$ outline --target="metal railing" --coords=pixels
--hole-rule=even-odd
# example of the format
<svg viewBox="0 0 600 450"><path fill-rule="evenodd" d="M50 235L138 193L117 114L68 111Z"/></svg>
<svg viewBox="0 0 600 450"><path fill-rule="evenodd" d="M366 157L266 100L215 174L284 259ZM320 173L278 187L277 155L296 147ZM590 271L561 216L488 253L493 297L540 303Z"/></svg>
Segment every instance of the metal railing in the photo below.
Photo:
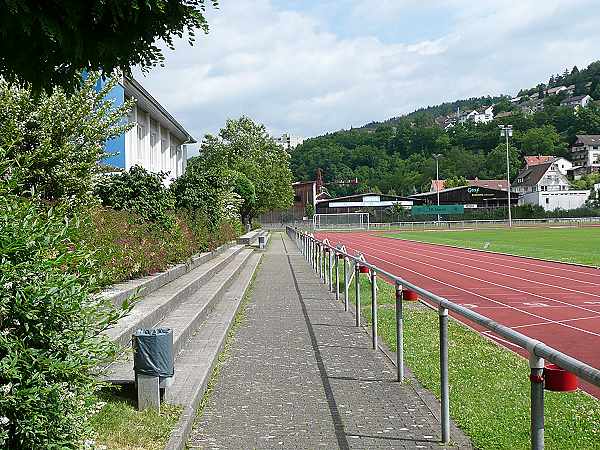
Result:
<svg viewBox="0 0 600 450"><path fill-rule="evenodd" d="M449 230L472 229L501 228L507 227L509 223L505 220L459 220L455 221L443 221L403 222L377 223L370 223L369 230L394 230L392 229L417 231L424 230ZM546 226L559 225L582 226L596 224L600 224L600 217L581 217L579 218L552 218L530 219L513 219L512 222L513 227L523 227Z"/></svg>
<svg viewBox="0 0 600 450"><path fill-rule="evenodd" d="M344 264L344 300L345 310L349 310L348 297L352 275L351 270L354 265L355 287L355 309L356 327L361 326L361 299L358 279L361 270L370 274L372 324L371 328L373 349L378 349L377 296L377 288L376 281L378 274L395 283L396 300L395 304L397 351L397 381L404 381L403 310L402 298L405 290L414 291L432 304L425 303L431 308L437 308L439 318L441 405L441 433L443 443L448 443L450 438L449 394L448 371L448 312L450 311L481 326L513 344L527 351L530 370L531 396L531 449L542 450L544 446L544 378L543 373L546 360L555 364L594 385L600 387L600 371L539 341L522 334L491 319L419 287L366 261L362 255L350 255L343 246L334 246L326 240L321 242L312 235L292 227L287 227L288 236L294 240L301 253L317 273L322 281L329 286L329 290L333 292L333 273L336 273L335 293L338 300L340 296L338 279L340 259Z"/></svg>

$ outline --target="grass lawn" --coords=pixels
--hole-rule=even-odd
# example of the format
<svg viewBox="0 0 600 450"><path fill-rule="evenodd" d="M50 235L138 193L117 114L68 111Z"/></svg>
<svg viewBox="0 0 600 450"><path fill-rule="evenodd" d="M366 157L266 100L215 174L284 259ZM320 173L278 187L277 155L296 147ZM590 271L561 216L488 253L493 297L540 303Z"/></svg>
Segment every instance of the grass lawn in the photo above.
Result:
<svg viewBox="0 0 600 450"><path fill-rule="evenodd" d="M520 228L487 230L451 231L399 232L385 235L393 238L413 240L423 242L444 244L467 248L492 251L559 261L585 264L600 266L600 227L590 227L586 228Z"/></svg>
<svg viewBox="0 0 600 450"><path fill-rule="evenodd" d="M101 399L107 403L92 420L92 424L97 434L96 443L102 445L111 450L162 450L168 441L172 430L175 426L181 413L181 407L165 404L161 405L161 415L150 409L142 412L138 411L133 401L118 393L111 393L106 395Z"/></svg>
<svg viewBox="0 0 600 450"><path fill-rule="evenodd" d="M449 327L449 342L450 410L452 419L472 440L477 449L529 449L530 404L529 399L530 392L528 363L521 357L489 341L458 322L451 320ZM545 400L546 424L546 449L600 449L600 401L580 391L573 393L555 393L546 391ZM420 304L404 303L405 361L422 385L431 391L439 398L439 348L438 315ZM391 350L396 350L394 295L394 287L378 279L378 320L379 334ZM361 278L361 294L363 323L370 323L370 284L364 274ZM350 290L350 302L355 303L354 280Z"/></svg>

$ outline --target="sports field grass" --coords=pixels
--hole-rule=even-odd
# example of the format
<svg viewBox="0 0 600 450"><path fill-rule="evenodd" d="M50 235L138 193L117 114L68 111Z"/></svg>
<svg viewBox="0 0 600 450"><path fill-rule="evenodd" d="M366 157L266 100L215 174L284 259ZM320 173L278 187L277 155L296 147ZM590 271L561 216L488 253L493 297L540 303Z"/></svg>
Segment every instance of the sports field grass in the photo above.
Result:
<svg viewBox="0 0 600 450"><path fill-rule="evenodd" d="M484 250L565 262L586 264L600 267L600 227L589 227L587 228L519 228L507 229L455 231L422 231L416 232L410 231L385 234L386 236L423 242L443 244L473 249Z"/></svg>
<svg viewBox="0 0 600 450"><path fill-rule="evenodd" d="M530 401L529 367L526 360L504 348L493 343L456 321L451 319L449 326L449 359L450 411L452 419L471 439L475 447L481 449L529 449ZM546 448L557 449L600 449L600 401L580 391L572 393L545 392L545 424ZM404 310L404 346L406 363L423 386L433 392L439 398L440 393L439 372L439 343L438 318L437 313L417 303L406 302ZM378 279L378 320L379 334L390 349L396 350L394 295L394 287ZM361 282L362 315L365 323L370 324L370 284L367 278L362 277ZM349 299L351 303L355 302L353 281L351 286Z"/></svg>

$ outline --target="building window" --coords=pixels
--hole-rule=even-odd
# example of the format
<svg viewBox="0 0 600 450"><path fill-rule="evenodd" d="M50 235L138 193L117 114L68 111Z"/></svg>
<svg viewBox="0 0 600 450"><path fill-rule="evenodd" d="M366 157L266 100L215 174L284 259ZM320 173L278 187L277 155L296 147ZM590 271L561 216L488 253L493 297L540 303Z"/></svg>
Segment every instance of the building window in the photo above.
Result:
<svg viewBox="0 0 600 450"><path fill-rule="evenodd" d="M139 164L142 164L143 160L144 150L144 143L145 133L146 135L145 127L138 122L137 127L137 160Z"/></svg>
<svg viewBox="0 0 600 450"><path fill-rule="evenodd" d="M549 198L547 198L549 197L545 198L545 203L548 204L549 204Z"/></svg>

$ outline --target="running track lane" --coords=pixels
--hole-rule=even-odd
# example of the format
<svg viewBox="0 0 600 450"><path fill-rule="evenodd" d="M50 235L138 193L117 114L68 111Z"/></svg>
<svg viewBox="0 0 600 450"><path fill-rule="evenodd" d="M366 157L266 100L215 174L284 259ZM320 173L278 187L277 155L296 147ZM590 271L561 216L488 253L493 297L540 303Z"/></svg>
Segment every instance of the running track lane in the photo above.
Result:
<svg viewBox="0 0 600 450"><path fill-rule="evenodd" d="M318 233L320 239L327 237L333 245L344 243L351 254L360 250L368 261L425 289L478 312L535 339L539 340L596 368L600 368L600 269L530 259L382 237L372 233L331 233ZM465 319L460 319L482 333L525 357L527 352ZM600 399L600 388L581 382L582 388Z"/></svg>

